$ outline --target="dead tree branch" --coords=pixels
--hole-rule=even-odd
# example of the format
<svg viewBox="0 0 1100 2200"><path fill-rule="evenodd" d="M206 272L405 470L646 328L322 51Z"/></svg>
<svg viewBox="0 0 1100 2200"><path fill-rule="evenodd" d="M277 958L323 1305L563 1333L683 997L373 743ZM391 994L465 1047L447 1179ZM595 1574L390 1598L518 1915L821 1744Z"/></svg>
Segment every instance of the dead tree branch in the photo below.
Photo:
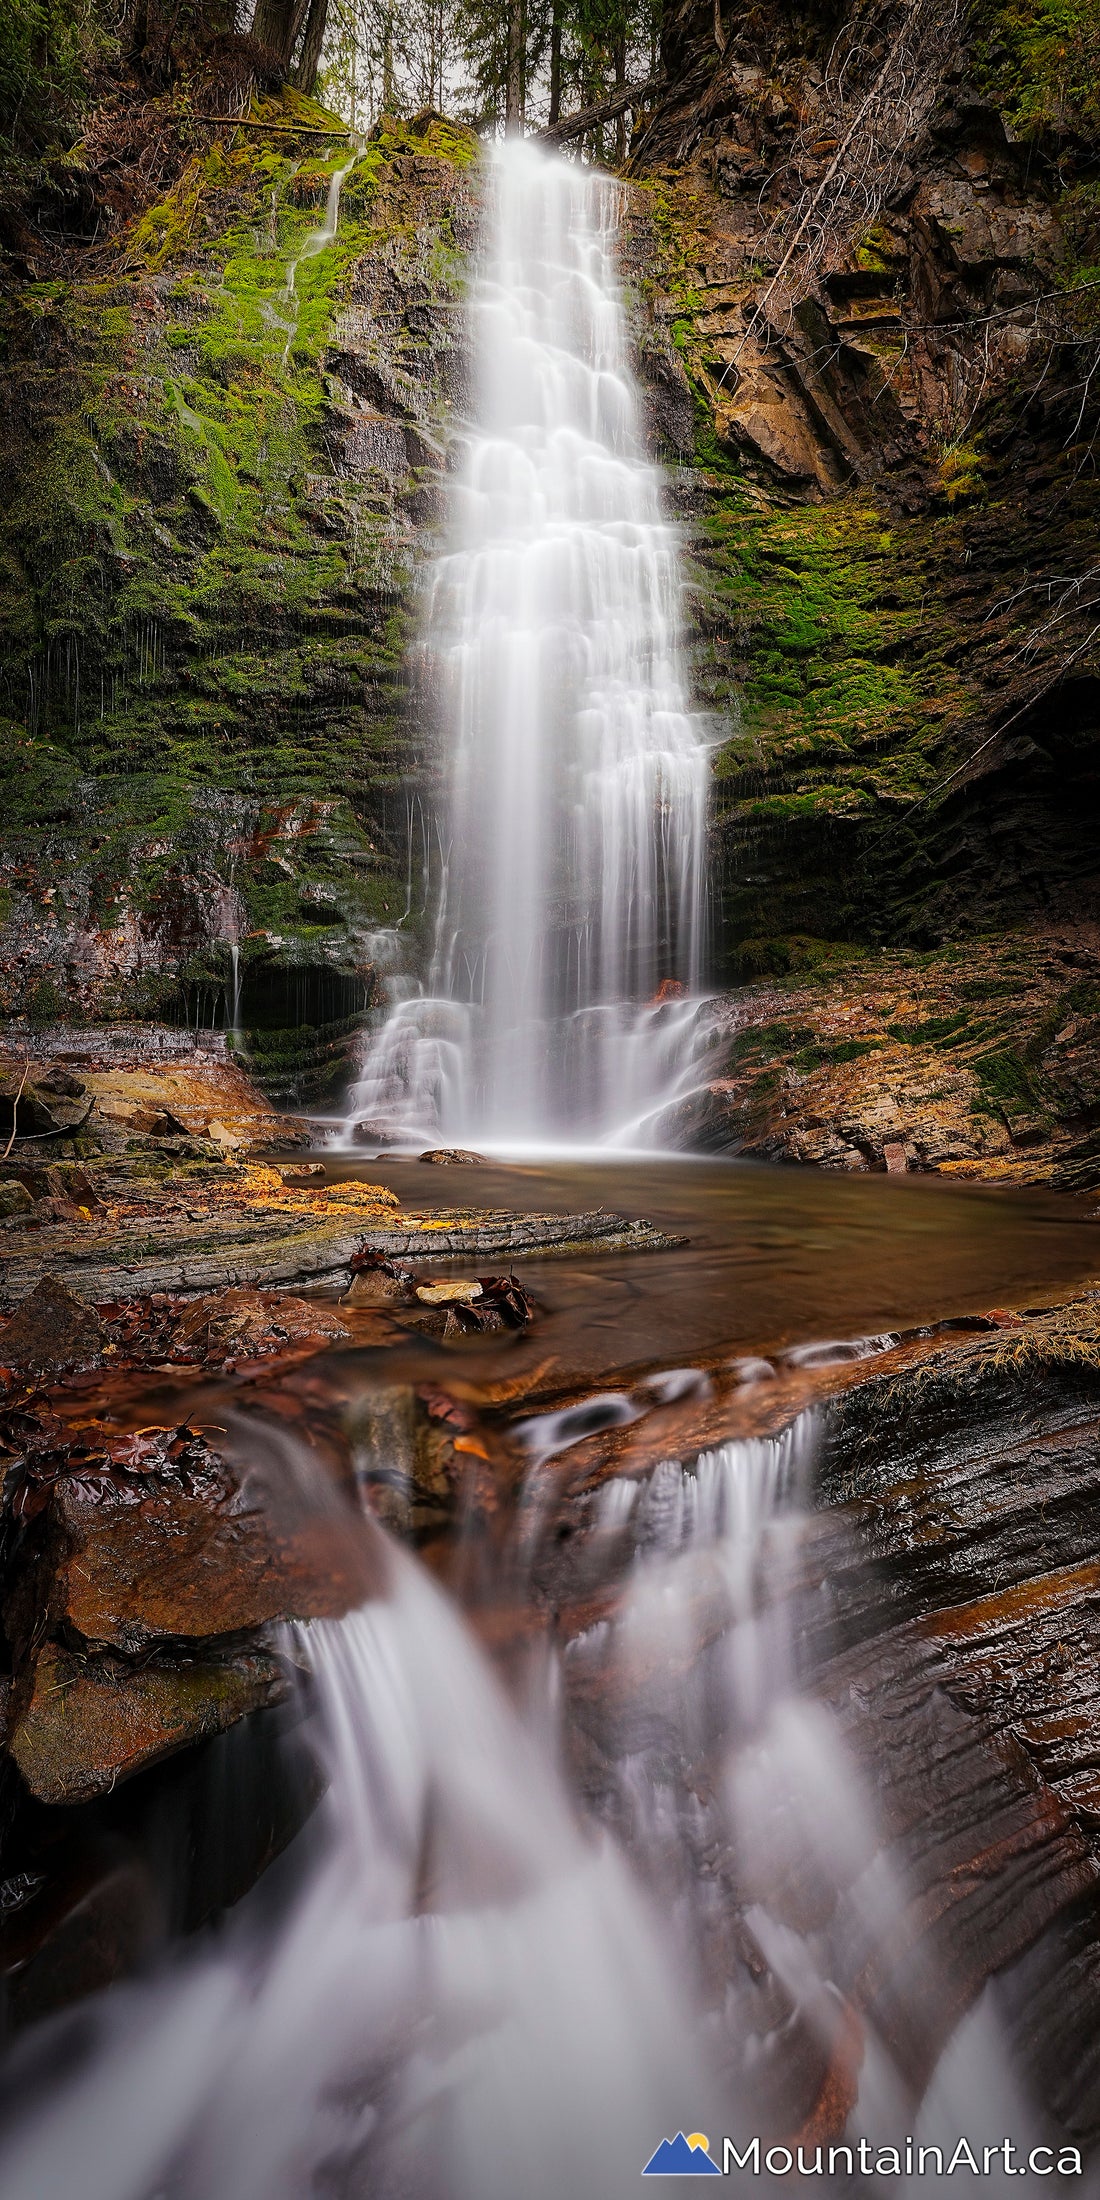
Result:
<svg viewBox="0 0 1100 2200"><path fill-rule="evenodd" d="M663 86L663 79L653 78L642 83L618 88L604 100L533 133L541 142L558 145L579 137L627 112L645 105Z"/></svg>

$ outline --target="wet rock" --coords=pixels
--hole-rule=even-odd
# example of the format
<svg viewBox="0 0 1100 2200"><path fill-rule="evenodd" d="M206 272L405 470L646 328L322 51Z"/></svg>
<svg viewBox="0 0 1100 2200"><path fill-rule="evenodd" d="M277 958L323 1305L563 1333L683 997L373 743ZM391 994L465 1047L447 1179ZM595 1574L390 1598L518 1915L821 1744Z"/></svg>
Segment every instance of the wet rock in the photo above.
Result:
<svg viewBox="0 0 1100 2200"><path fill-rule="evenodd" d="M357 1403L350 1429L357 1475L378 1518L397 1533L430 1533L453 1523L458 1503L466 1509L477 1502L476 1484L480 1464L489 1456L475 1431L477 1415L445 1391L406 1384L372 1385ZM491 1510L495 1501L491 1489L480 1492Z"/></svg>
<svg viewBox="0 0 1100 2200"><path fill-rule="evenodd" d="M455 1306L468 1304L482 1298L482 1285L475 1280L452 1279L438 1283L424 1284L416 1286L416 1298L428 1306Z"/></svg>
<svg viewBox="0 0 1100 2200"><path fill-rule="evenodd" d="M282 1669L270 1655L253 1651L222 1659L149 1661L138 1668L119 1658L83 1655L49 1642L38 1655L30 1700L14 1724L9 1750L31 1793L45 1804L72 1805L111 1791L118 1782L195 1741L225 1730L249 1711L277 1700L288 1686Z"/></svg>
<svg viewBox="0 0 1100 2200"><path fill-rule="evenodd" d="M30 1872L19 1875L27 1884L23 1889L10 1880L0 1883L0 1969L7 2026L15 2032L133 1972L157 1944L163 1923L152 1875L127 1844L101 1836L90 1840L86 1837L69 1845L46 1873Z"/></svg>
<svg viewBox="0 0 1100 2200"><path fill-rule="evenodd" d="M405 1214L387 1188L354 1182L326 1184L321 1200L311 1187L295 1195L272 1170L241 1161L179 1197L168 1184L173 1166L159 1154L151 1166L147 1212L136 1212L131 1191L113 1230L88 1232L86 1219L77 1217L71 1234L51 1233L48 1251L39 1247L40 1232L18 1243L4 1273L4 1289L15 1299L30 1291L46 1271L60 1276L88 1300L101 1304L166 1292L201 1292L240 1287L269 1287L355 1268L363 1251L394 1262L450 1259L495 1260L537 1250L540 1257L664 1250L672 1241L646 1223L599 1210L573 1216L486 1209L439 1209ZM159 1183L166 1182L167 1197L156 1194Z"/></svg>
<svg viewBox="0 0 1100 2200"><path fill-rule="evenodd" d="M361 1145L386 1146L395 1143L395 1133L392 1126L372 1121L361 1120L353 1126L351 1134L354 1143Z"/></svg>
<svg viewBox="0 0 1100 2200"><path fill-rule="evenodd" d="M411 1302L415 1288L411 1271L392 1262L384 1257L358 1254L352 1260L352 1281L339 1303L351 1307L367 1307Z"/></svg>
<svg viewBox="0 0 1100 2200"><path fill-rule="evenodd" d="M292 1169L282 1169L279 1173L283 1184L289 1188L301 1188L324 1185L326 1181L326 1173L323 1164L315 1163L301 1165Z"/></svg>
<svg viewBox="0 0 1100 2200"><path fill-rule="evenodd" d="M32 1197L25 1185L16 1179L0 1183L0 1220L9 1220L29 1212L34 1204Z"/></svg>
<svg viewBox="0 0 1100 2200"><path fill-rule="evenodd" d="M169 1310L163 1322L172 1359L193 1360L205 1364L256 1358L299 1344L336 1342L351 1335L347 1325L332 1307L275 1292L259 1292L238 1288L189 1302Z"/></svg>
<svg viewBox="0 0 1100 2200"><path fill-rule="evenodd" d="M96 1360L108 1338L104 1326L95 1310L82 1302L64 1282L47 1274L23 1302L0 1335L0 1357L7 1366L44 1371L86 1366Z"/></svg>
<svg viewBox="0 0 1100 2200"><path fill-rule="evenodd" d="M76 1429L45 1429L36 1446L27 1440L22 1477L12 1497L13 1513L25 1534L5 1608L5 1624L21 1672L45 1624L91 1643L137 1655L165 1640L199 1642L246 1633L277 1619L341 1616L377 1588L379 1559L367 1525L330 1470L277 1426L241 1420L221 1442L235 1452L230 1458L194 1429L148 1427L128 1434L93 1422Z"/></svg>
<svg viewBox="0 0 1100 2200"><path fill-rule="evenodd" d="M485 1165L486 1157L471 1150L457 1149L433 1149L422 1153L418 1158L421 1162L436 1165L462 1164L467 1165Z"/></svg>

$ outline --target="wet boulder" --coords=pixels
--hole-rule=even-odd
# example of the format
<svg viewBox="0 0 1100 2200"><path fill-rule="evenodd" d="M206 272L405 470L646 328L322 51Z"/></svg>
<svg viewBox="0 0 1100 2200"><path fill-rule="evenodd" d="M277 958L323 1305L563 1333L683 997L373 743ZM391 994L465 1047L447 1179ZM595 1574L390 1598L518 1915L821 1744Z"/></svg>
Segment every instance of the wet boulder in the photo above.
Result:
<svg viewBox="0 0 1100 2200"><path fill-rule="evenodd" d="M38 1372L50 1372L89 1366L100 1355L107 1340L105 1327L94 1308L87 1305L60 1279L47 1274L26 1297L0 1335L0 1360L8 1367Z"/></svg>
<svg viewBox="0 0 1100 2200"><path fill-rule="evenodd" d="M423 1163L435 1165L454 1165L458 1164L480 1166L485 1164L486 1156L471 1150L459 1149L433 1149L421 1153L418 1158Z"/></svg>
<svg viewBox="0 0 1100 2200"><path fill-rule="evenodd" d="M9 1637L21 1659L45 1627L134 1656L164 1641L203 1644L257 1630L276 1620L343 1616L377 1586L377 1554L366 1521L320 1461L279 1428L251 1428L243 1419L234 1432L231 1458L192 1427L149 1427L127 1433L96 1422L68 1430L46 1428L28 1448L12 1500L13 1519L23 1533L4 1614Z"/></svg>
<svg viewBox="0 0 1100 2200"><path fill-rule="evenodd" d="M164 1657L135 1666L113 1656L88 1656L50 1642L38 1654L29 1698L13 1724L9 1750L33 1797L50 1805L73 1805L112 1791L117 1783L191 1743L223 1731L248 1712L275 1701L286 1692L286 1677L276 1659L261 1651L251 1651L218 1658Z"/></svg>

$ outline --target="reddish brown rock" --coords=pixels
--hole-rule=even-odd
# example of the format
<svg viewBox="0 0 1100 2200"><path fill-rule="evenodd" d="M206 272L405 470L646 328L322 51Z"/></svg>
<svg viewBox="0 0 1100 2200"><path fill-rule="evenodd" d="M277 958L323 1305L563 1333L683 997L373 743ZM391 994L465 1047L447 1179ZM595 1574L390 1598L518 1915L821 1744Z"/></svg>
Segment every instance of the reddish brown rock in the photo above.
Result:
<svg viewBox="0 0 1100 2200"><path fill-rule="evenodd" d="M151 1427L128 1433L94 1422L68 1432L45 1430L45 1440L26 1466L13 1498L13 1515L28 1531L4 1619L19 1662L46 1626L73 1630L86 1641L136 1653L163 1639L199 1641L251 1631L277 1619L341 1616L377 1585L377 1551L354 1497L338 1487L320 1461L277 1427L240 1420L234 1433L235 1457L231 1461L194 1429Z"/></svg>
<svg viewBox="0 0 1100 2200"><path fill-rule="evenodd" d="M47 1274L23 1302L0 1334L0 1360L8 1367L47 1370L86 1366L96 1359L106 1341L105 1328L94 1309L83 1303L64 1282Z"/></svg>
<svg viewBox="0 0 1100 2200"><path fill-rule="evenodd" d="M272 1291L256 1291L240 1288L209 1295L178 1308L172 1320L174 1357L194 1358L206 1364L212 1360L258 1357L296 1344L335 1342L350 1336L348 1325L332 1307Z"/></svg>
<svg viewBox="0 0 1100 2200"><path fill-rule="evenodd" d="M330 1490L281 1487L260 1469L242 1486L224 1469L219 1484L188 1488L173 1477L147 1476L140 1487L95 1489L75 1476L58 1483L52 1503L58 1558L51 1601L60 1616L86 1639L134 1650L159 1637L206 1639L252 1629L277 1619L341 1616L366 1596L374 1580L363 1522Z"/></svg>

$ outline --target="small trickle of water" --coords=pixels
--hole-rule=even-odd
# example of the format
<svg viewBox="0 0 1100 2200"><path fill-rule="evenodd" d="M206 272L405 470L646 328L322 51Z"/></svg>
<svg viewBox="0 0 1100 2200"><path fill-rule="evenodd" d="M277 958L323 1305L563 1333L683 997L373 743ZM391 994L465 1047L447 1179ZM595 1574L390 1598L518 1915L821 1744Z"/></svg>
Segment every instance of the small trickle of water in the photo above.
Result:
<svg viewBox="0 0 1100 2200"><path fill-rule="evenodd" d="M227 1004L227 1029L232 1040L239 1043L242 1036L240 1025L241 985L241 961L240 938L245 911L239 892L231 885L220 885L216 891L214 901L215 936L227 950L230 967L230 981Z"/></svg>
<svg viewBox="0 0 1100 2200"><path fill-rule="evenodd" d="M294 308L294 318L291 322L275 321L277 325L287 330L287 340L284 352L284 363L289 354L297 326L298 303L296 286L298 271L303 263L315 257L334 242L338 230L341 193L345 181L361 156L357 147L342 166L335 171L330 179L322 221L318 227L306 235L300 250L288 267L282 300Z"/></svg>
<svg viewBox="0 0 1100 2200"><path fill-rule="evenodd" d="M681 582L676 534L661 517L660 478L644 454L617 263L619 188L610 177L512 140L497 152L491 180L489 241L472 300L479 404L458 487L453 537L428 585L424 662L445 745L446 852L427 995L400 998L368 1054L352 1113L385 1129L505 1141L569 1141L637 1134L671 1091L698 1041L703 947L707 745L701 721L690 712L680 644Z"/></svg>

